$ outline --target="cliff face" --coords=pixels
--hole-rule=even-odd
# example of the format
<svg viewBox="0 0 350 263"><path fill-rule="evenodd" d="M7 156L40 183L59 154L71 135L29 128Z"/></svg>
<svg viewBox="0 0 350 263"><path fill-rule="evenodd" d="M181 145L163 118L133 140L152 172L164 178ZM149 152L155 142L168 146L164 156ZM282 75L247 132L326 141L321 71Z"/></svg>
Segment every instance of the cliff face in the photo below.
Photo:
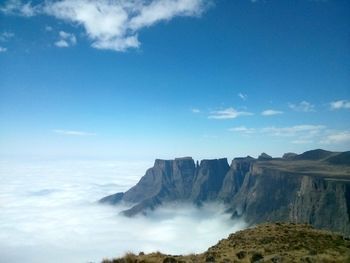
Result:
<svg viewBox="0 0 350 263"><path fill-rule="evenodd" d="M131 209L124 211L124 215L131 216L141 212L145 214L148 209L154 209L163 202L180 201L189 201L198 204L207 201L215 201L222 186L224 177L229 170L229 166L226 158L222 159L206 160L201 161L200 165L196 166L192 158L187 157L185 158L177 158L174 160L156 160L153 167L148 169L146 173L137 184L125 193L118 193L114 195L108 196L99 201L105 203L115 204L122 201L128 203L135 204Z"/></svg>
<svg viewBox="0 0 350 263"><path fill-rule="evenodd" d="M307 223L319 228L326 228L343 233L350 233L349 217L350 209L349 211L350 199L350 184L342 182L338 182L333 180L326 180L322 178L309 177L305 176L301 179L300 187L290 205L289 216L290 221L297 223Z"/></svg>
<svg viewBox="0 0 350 263"><path fill-rule="evenodd" d="M206 160L201 161L200 165L196 171L194 182L192 189L191 197L190 199L196 203L200 203L204 201L213 201L217 199L218 195L223 183L225 176L229 170L229 166L226 158L222 158L224 159Z"/></svg>
<svg viewBox="0 0 350 263"><path fill-rule="evenodd" d="M235 158L229 167L226 159L204 160L195 166L193 159L189 157L172 160L156 160L154 166L150 168L137 184L125 193L119 193L103 198L100 202L113 204L123 202L134 204L129 210L124 211L125 215L131 216L140 213L146 213L148 209L153 209L165 202L184 201L200 204L207 201L219 201L226 204L233 217L243 218L249 225L269 221L287 221L297 223L307 223L319 228L329 229L350 235L350 167L347 160L348 152L342 153L334 153L321 150L316 150L282 159L260 158L260 160L249 157L243 158Z"/></svg>

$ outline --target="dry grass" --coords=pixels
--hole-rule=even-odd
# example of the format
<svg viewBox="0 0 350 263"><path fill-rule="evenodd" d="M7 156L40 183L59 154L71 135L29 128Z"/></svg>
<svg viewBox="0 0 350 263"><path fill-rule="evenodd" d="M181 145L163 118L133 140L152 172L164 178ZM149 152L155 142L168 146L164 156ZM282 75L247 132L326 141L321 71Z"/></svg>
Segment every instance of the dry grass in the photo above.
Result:
<svg viewBox="0 0 350 263"><path fill-rule="evenodd" d="M339 235L327 231L317 230L308 225L299 225L284 223L277 223L273 224L264 224L257 227L241 231L231 235L226 239L221 240L218 244L208 249L205 253L182 256L176 256L166 255L159 252L147 254L141 253L137 256L131 253L126 254L124 257L110 260L105 260L101 263L179 263L202 262L220 262L224 263L235 262L244 262L248 263L255 262L303 262L316 263L321 262L325 263L350 262L350 240L346 239Z"/></svg>

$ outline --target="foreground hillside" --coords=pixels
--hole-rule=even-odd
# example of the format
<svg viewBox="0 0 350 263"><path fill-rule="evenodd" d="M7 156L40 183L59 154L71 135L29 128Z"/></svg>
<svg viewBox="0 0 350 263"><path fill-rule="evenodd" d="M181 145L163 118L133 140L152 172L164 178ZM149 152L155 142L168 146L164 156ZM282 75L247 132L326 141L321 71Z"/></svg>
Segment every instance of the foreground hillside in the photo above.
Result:
<svg viewBox="0 0 350 263"><path fill-rule="evenodd" d="M145 262L153 263L200 262L282 262L350 262L350 240L344 238L340 235L327 231L317 230L308 225L301 225L285 223L271 223L260 225L254 228L243 230L231 235L227 238L220 241L215 245L211 247L204 253L195 255L179 256L166 255L159 253L143 254L135 255L130 253L121 258L109 260L105 259L102 263L130 263Z"/></svg>

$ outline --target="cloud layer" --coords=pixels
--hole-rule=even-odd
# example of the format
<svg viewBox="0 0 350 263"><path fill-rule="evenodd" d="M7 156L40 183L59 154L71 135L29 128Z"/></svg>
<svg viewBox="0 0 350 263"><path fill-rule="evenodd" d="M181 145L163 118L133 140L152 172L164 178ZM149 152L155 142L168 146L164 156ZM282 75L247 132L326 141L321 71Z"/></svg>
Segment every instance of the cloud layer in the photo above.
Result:
<svg viewBox="0 0 350 263"><path fill-rule="evenodd" d="M124 51L130 48L138 48L140 44L138 37L139 31L146 27L151 26L161 21L167 21L179 16L199 16L207 7L210 1L200 0L131 0L74 0L46 1L45 3L33 6L30 2L24 3L18 0L10 0L0 9L3 13L20 15L28 17L36 15L48 15L64 21L78 25L83 27L94 48L101 49L108 49L118 51Z"/></svg>
<svg viewBox="0 0 350 263"><path fill-rule="evenodd" d="M223 214L224 208L216 205L208 205L200 209L187 205L170 205L158 210L149 217L126 218L117 214L126 207L116 207L99 205L94 202L104 196L120 191L124 191L136 183L147 168L151 166L153 162L90 161L62 161L58 160L46 161L23 161L1 160L0 165L1 182L0 187L1 213L0 220L0 253L2 262L26 262L30 263L53 262L100 262L102 258L119 256L129 251L137 253L141 251L148 252L160 250L166 253L190 253L203 251L233 231L243 228L244 224L232 221L229 214Z"/></svg>

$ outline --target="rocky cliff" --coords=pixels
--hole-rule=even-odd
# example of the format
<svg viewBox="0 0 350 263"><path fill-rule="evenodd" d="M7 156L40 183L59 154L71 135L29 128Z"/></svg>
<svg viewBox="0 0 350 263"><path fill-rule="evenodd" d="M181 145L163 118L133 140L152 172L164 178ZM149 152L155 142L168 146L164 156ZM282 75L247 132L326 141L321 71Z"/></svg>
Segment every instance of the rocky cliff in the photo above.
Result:
<svg viewBox="0 0 350 263"><path fill-rule="evenodd" d="M124 202L132 205L130 209L123 211L125 215L132 216L138 213L145 213L164 203L176 201L187 201L198 205L208 201L217 201L225 203L232 216L242 218L250 224L255 224L268 221L287 221L297 223L307 223L319 228L324 228L350 235L350 175L349 152L338 153L321 150L312 150L299 155L293 154L287 154L288 158L272 158L264 153L261 158L255 159L251 157L241 158L236 158L228 165L227 159L203 160L198 165L189 157L172 160L156 160L154 166L150 168L137 184L125 193L119 193L103 198L100 202L113 204Z"/></svg>

